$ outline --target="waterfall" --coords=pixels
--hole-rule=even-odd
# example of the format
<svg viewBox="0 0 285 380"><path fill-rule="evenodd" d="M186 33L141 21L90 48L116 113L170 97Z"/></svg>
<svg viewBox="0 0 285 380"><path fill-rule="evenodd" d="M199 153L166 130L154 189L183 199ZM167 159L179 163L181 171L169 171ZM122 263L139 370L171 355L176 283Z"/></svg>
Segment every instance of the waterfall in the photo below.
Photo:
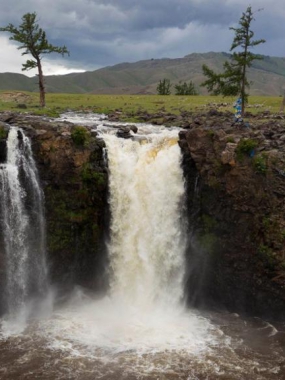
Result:
<svg viewBox="0 0 285 380"><path fill-rule="evenodd" d="M1 165L0 172L0 197L1 233L3 237L5 249L5 266L6 272L5 299L9 315L14 316L25 312L25 308L32 298L44 296L47 286L47 268L45 260L45 224L43 204L43 194L39 184L37 169L33 158L30 141L20 128L14 127L10 129L7 141L7 162Z"/></svg>
<svg viewBox="0 0 285 380"><path fill-rule="evenodd" d="M138 125L138 132L127 140L115 137L117 124L100 125L98 120L97 132L104 138L106 145L104 156L109 169L109 197L111 218L108 244L110 279L109 293L101 296L79 286L66 298L59 301L49 316L44 310L44 318L29 318L28 328L17 331L11 318L0 318L0 349L1 357L0 378L59 379L215 379L284 379L284 327L281 322L274 326L259 318L243 318L236 313L200 310L184 307L183 294L185 267L193 268L193 254L187 264L185 263L186 237L191 229L191 222L197 215L191 206L192 217L186 226L184 211L184 180L180 165L181 157L177 141L177 129L171 130L161 126ZM6 263L5 267L7 276L5 290L10 314L21 314L22 310L29 309L29 300L44 294L47 286L44 250L45 246L43 200L29 140L20 129L12 128L7 143L8 153L7 162L0 165L0 279L2 283L3 241L5 240ZM199 260L198 274L187 286L194 298L203 270ZM199 180L197 176L192 201L195 207L195 197L199 197ZM91 123L95 119L93 114L87 120Z"/></svg>
<svg viewBox="0 0 285 380"><path fill-rule="evenodd" d="M180 165L181 157L180 149L177 143L177 132L167 130L158 134L149 135L141 141L136 141L129 139L122 139L110 134L104 134L108 154L111 225L111 233L109 251L111 270L111 295L116 299L143 308L150 308L158 304L168 308L175 308L180 302L183 296L184 260L185 240L183 214L184 207L184 182L182 170Z"/></svg>

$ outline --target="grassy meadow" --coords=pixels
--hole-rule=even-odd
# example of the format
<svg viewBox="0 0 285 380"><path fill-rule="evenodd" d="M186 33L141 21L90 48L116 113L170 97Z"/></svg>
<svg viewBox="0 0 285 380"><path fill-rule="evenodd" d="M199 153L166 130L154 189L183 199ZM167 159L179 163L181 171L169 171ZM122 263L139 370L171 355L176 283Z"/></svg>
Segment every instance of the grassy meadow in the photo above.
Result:
<svg viewBox="0 0 285 380"><path fill-rule="evenodd" d="M131 121L140 121L137 118L137 113L146 111L151 114L162 111L174 114L178 114L183 111L203 112L213 107L233 112L233 104L236 99L232 97L224 98L220 96L181 96L171 95L167 96L151 95L104 95L82 94L62 94L50 93L46 94L46 106L43 110L39 106L39 94L31 92L7 91L0 91L0 111L7 111L24 112L38 115L57 116L61 113L69 110L109 114L110 113L116 111L122 112L122 118ZM272 97L250 96L247 110L254 114L267 111L273 114L278 113L282 101L282 97Z"/></svg>

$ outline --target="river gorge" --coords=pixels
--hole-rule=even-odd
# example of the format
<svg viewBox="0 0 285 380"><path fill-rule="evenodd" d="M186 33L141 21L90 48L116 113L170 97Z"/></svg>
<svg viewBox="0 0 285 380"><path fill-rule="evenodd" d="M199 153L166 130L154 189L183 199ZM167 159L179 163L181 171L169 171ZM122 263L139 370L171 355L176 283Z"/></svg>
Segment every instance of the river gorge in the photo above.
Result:
<svg viewBox="0 0 285 380"><path fill-rule="evenodd" d="M208 115L206 124L196 118L192 126L186 129L174 126L112 122L102 115L69 112L56 119L8 113L1 114L0 165L0 224L0 283L2 291L0 301L0 379L232 379L285 379L285 293L284 289L285 193L285 153L283 141L284 127L275 123L249 128L239 129ZM248 150L243 141L254 142Z"/></svg>

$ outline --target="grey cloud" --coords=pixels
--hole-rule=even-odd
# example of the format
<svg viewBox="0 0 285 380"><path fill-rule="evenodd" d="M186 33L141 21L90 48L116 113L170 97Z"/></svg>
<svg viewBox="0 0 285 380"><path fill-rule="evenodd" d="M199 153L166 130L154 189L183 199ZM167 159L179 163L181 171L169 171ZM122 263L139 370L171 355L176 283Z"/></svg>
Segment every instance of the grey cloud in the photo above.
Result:
<svg viewBox="0 0 285 380"><path fill-rule="evenodd" d="M71 56L66 62L67 66L78 64L86 68L110 65L124 61L134 61L146 58L175 57L186 55L191 52L222 51L228 51L234 34L228 28L238 22L242 12L248 5L248 0L76 0L51 0L47 1L29 0L22 2L15 0L4 0L3 7L1 4L0 25L2 26L8 23L18 24L23 13L37 11L40 24L47 33L49 40L53 43L60 46L65 44L71 52ZM256 14L256 20L252 26L257 38L265 38L268 42L257 49L259 53L266 54L284 56L279 44L285 45L284 0L275 0L273 8L270 0L251 0L253 10L264 7L264 11Z"/></svg>

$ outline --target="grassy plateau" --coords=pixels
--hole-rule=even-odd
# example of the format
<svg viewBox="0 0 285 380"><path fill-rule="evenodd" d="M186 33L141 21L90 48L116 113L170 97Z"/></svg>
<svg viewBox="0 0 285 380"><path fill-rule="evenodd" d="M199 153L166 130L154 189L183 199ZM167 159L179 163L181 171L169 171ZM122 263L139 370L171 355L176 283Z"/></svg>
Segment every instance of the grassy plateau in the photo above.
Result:
<svg viewBox="0 0 285 380"><path fill-rule="evenodd" d="M131 121L139 121L138 113L145 112L152 114L157 113L161 111L177 115L184 111L191 111L197 113L209 110L211 108L217 108L221 110L234 112L233 105L236 99L232 97L226 98L218 96L181 96L171 95L167 96L151 95L104 95L82 94L60 94L50 93L46 94L46 108L39 108L39 94L31 92L7 91L0 91L0 111L11 111L28 113L37 115L56 116L68 110L109 114L116 111L122 113L122 118ZM250 96L248 105L246 110L254 114L261 113L265 111L275 114L279 112L282 101L282 97L272 97Z"/></svg>

